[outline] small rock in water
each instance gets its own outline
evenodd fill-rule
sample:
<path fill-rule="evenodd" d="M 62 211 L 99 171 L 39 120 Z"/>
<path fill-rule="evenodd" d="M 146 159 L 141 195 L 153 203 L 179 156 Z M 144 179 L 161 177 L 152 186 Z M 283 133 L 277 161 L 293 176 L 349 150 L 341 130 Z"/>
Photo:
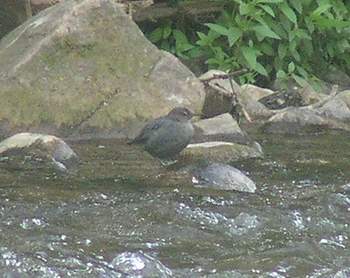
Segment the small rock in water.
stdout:
<path fill-rule="evenodd" d="M 61 171 L 65 171 L 76 164 L 78 161 L 78 157 L 74 151 L 61 139 L 57 137 L 51 135 L 31 133 L 18 133 L 0 142 L 0 157 L 7 157 L 11 155 L 24 155 L 25 159 L 27 157 L 30 159 L 33 155 L 37 157 L 36 161 L 44 161 L 50 163 L 52 163 L 55 168 Z M 26 154 L 30 154 L 29 156 Z"/>
<path fill-rule="evenodd" d="M 161 262 L 150 256 L 141 252 L 131 253 L 133 252 L 124 252 L 113 259 L 111 264 L 116 270 L 121 272 L 126 275 L 129 275 L 133 277 L 157 277 L 164 278 L 172 276 L 172 271 L 162 264 Z"/>
<path fill-rule="evenodd" d="M 234 190 L 244 192 L 254 193 L 256 189 L 256 186 L 254 182 L 240 171 L 232 166 L 225 164 L 217 163 L 213 163 L 203 168 L 197 169 L 194 171 L 193 178 L 196 182 L 196 186 L 201 187 L 207 187 L 215 189 L 224 190 Z"/>

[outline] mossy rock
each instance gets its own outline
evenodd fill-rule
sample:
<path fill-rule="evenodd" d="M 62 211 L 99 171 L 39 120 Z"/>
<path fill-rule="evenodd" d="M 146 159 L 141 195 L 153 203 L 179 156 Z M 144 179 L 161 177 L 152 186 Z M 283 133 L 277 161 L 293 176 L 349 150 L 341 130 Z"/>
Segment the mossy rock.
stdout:
<path fill-rule="evenodd" d="M 121 138 L 132 137 L 146 120 L 166 113 L 176 106 L 186 106 L 197 112 L 201 109 L 204 99 L 204 92 L 200 81 L 178 60 L 173 56 L 160 50 L 147 40 L 137 26 L 123 11 L 115 1 L 95 0 L 86 0 L 72 1 L 68 0 L 43 11 L 20 26 L 3 38 L 0 43 L 0 136 L 7 136 L 20 131 L 43 132 L 65 137 L 86 138 L 116 137 Z"/>

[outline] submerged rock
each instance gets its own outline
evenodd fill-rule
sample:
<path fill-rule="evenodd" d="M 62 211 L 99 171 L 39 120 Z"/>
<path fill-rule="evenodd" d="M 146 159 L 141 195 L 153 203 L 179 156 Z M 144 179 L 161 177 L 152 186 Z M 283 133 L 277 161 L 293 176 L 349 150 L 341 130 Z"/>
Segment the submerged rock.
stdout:
<path fill-rule="evenodd" d="M 117 271 L 122 273 L 125 275 L 132 277 L 159 277 L 161 278 L 172 277 L 172 271 L 164 265 L 159 261 L 152 257 L 142 252 L 138 252 L 134 253 L 130 252 L 124 252 L 115 257 L 111 263 L 111 264 Z"/>
<path fill-rule="evenodd" d="M 218 163 L 214 163 L 194 171 L 192 180 L 194 185 L 200 187 L 205 187 L 222 190 L 234 190 L 236 191 L 254 193 L 256 190 L 256 186 L 254 182 L 240 171 L 232 166 L 225 164 Z"/>
<path fill-rule="evenodd" d="M 50 135 L 30 133 L 19 133 L 8 138 L 0 142 L 0 158 L 5 161 L 12 156 L 24 156 L 29 157 L 33 156 L 38 161 L 42 161 L 45 163 L 53 163 L 55 168 L 61 171 L 65 171 L 77 164 L 78 160 L 77 154 L 60 138 Z"/>
<path fill-rule="evenodd" d="M 164 115 L 176 106 L 185 106 L 196 112 L 201 111 L 205 94 L 201 83 L 190 70 L 171 54 L 161 51 L 148 40 L 137 26 L 114 0 L 80 0 L 78 1 L 64 1 L 39 13 L 11 32 L 0 41 L 0 128 L 2 136 L 8 136 L 14 132 L 25 130 L 43 133 L 54 133 L 60 136 L 79 138 L 99 138 L 104 137 L 129 138 L 134 137 L 139 129 L 149 119 Z"/>

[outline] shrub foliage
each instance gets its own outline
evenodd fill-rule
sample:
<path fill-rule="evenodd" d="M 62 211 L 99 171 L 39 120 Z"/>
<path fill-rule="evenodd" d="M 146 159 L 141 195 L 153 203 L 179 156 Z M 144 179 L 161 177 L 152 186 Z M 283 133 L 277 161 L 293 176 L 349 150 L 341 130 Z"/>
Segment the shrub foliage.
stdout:
<path fill-rule="evenodd" d="M 229 71 L 236 70 L 243 67 L 249 69 L 249 73 L 243 76 L 242 82 L 253 82 L 260 78 L 272 81 L 276 79 L 285 80 L 292 78 L 302 86 L 306 80 L 310 83 L 315 81 L 326 72 L 330 65 L 334 65 L 349 74 L 350 70 L 350 1 L 344 0 L 228 0 L 215 0 L 225 2 L 225 8 L 221 14 L 210 22 L 187 25 L 172 21 L 166 21 L 159 25 L 148 35 L 151 40 L 162 48 L 172 52 L 182 58 L 189 59 L 199 57 L 204 57 L 208 68 L 214 68 Z"/>

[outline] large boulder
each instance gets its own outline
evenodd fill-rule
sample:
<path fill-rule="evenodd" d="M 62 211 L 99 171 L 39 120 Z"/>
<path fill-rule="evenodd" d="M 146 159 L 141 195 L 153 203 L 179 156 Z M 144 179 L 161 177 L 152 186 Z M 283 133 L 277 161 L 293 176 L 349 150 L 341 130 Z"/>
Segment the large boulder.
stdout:
<path fill-rule="evenodd" d="M 3 38 L 0 43 L 0 136 L 6 136 L 17 131 L 27 131 L 48 133 L 61 136 L 80 138 L 113 137 L 122 138 L 134 136 L 147 119 L 165 114 L 175 106 L 186 106 L 199 113 L 204 101 L 204 91 L 201 82 L 175 57 L 158 49 L 145 38 L 137 26 L 122 10 L 114 0 L 84 0 L 72 1 L 68 0 L 43 11 L 20 26 Z"/>

